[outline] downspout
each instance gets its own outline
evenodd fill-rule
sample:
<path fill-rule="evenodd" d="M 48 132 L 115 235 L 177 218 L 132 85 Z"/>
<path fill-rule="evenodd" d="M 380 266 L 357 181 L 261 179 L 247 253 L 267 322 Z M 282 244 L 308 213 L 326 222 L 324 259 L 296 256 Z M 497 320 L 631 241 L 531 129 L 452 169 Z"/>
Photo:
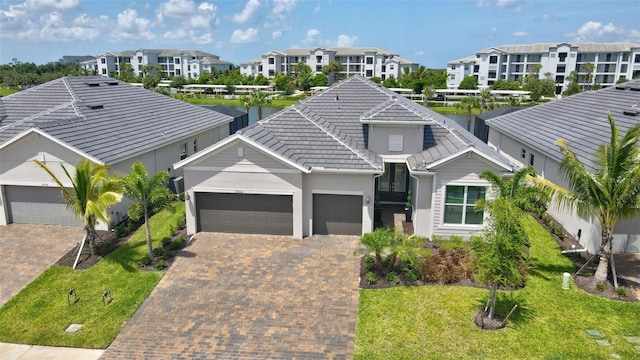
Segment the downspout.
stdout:
<path fill-rule="evenodd" d="M 414 235 L 415 233 L 415 225 L 417 218 L 416 214 L 417 214 L 417 205 L 419 197 L 419 177 L 413 175 L 411 171 L 409 171 L 409 176 L 415 179 L 416 179 L 416 184 L 414 202 L 413 206 L 412 217 L 414 224 Z M 408 168 L 408 163 L 407 166 Z"/>
<path fill-rule="evenodd" d="M 372 218 L 372 225 L 370 230 L 373 231 L 375 227 L 375 213 L 376 193 L 376 179 L 382 176 L 386 170 L 385 167 L 385 162 L 383 161 L 382 171 L 380 174 L 374 175 L 373 180 L 373 193 L 372 191 L 374 206 L 374 210 Z"/>
<path fill-rule="evenodd" d="M 427 237 L 431 240 L 433 236 L 433 232 L 435 211 L 434 207 L 435 203 L 436 192 L 437 188 L 436 183 L 437 177 L 437 173 L 434 173 L 432 179 L 432 184 L 431 205 L 431 215 L 429 220 L 430 224 L 429 226 L 430 226 L 429 230 L 427 234 Z"/>

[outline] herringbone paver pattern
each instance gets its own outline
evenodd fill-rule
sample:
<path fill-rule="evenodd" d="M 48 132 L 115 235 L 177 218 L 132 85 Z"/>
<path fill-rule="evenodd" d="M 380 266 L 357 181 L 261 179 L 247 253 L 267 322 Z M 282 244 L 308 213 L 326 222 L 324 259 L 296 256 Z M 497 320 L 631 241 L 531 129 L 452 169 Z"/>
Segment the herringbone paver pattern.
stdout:
<path fill-rule="evenodd" d="M 191 245 L 185 249 L 143 305 L 103 355 L 103 359 L 349 359 L 353 353 L 358 294 L 358 277 L 359 257 L 352 255 L 358 243 L 358 237 L 312 236 L 301 241 L 283 237 L 254 235 L 199 233 Z"/>
<path fill-rule="evenodd" d="M 0 253 L 2 257 L 0 264 L 0 307 L 12 297 L 70 250 L 83 239 L 83 230 L 81 226 L 40 225 L 33 224 L 10 224 L 6 226 L 0 226 Z"/>

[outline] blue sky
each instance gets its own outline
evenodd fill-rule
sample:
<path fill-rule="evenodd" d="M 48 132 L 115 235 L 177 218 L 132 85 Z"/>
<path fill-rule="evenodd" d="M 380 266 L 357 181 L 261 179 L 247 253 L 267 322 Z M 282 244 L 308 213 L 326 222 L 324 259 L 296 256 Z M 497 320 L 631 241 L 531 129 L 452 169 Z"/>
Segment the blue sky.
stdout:
<path fill-rule="evenodd" d="M 614 0 L 605 1 L 595 0 L 570 1 L 508 0 L 439 1 L 381 0 L 206 0 L 129 1 L 111 0 L 0 0 L 0 63 L 5 64 L 16 58 L 20 61 L 41 64 L 57 60 L 63 55 L 96 55 L 103 52 L 145 48 L 167 48 L 196 49 L 219 55 L 221 59 L 235 64 L 258 57 L 268 50 L 296 47 L 337 46 L 376 47 L 393 52 L 431 68 L 445 68 L 447 61 L 467 56 L 490 46 L 544 42 L 594 41 L 599 42 L 628 41 L 640 44 L 640 1 Z"/>

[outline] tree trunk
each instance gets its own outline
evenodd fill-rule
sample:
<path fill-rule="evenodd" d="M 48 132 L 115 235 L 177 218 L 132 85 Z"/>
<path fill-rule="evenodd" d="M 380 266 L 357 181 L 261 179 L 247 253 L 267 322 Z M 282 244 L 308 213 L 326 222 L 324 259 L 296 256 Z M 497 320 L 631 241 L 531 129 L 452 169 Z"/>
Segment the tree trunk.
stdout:
<path fill-rule="evenodd" d="M 609 267 L 608 267 L 611 256 L 611 232 L 608 224 L 602 224 L 601 242 L 600 253 L 601 253 L 600 262 L 595 273 L 594 278 L 599 282 L 606 282 L 607 280 Z"/>
<path fill-rule="evenodd" d="M 262 120 L 262 107 L 260 104 L 258 107 L 258 120 Z"/>
<path fill-rule="evenodd" d="M 384 272 L 385 270 L 383 266 L 383 262 L 382 258 L 380 254 L 376 253 L 375 255 L 376 263 L 381 272 Z"/>
<path fill-rule="evenodd" d="M 95 250 L 95 230 L 88 226 L 86 226 L 85 229 L 87 234 L 87 238 L 86 241 L 88 242 L 91 256 L 96 255 Z"/>
<path fill-rule="evenodd" d="M 149 221 L 148 216 L 148 214 L 145 210 L 144 217 L 145 225 L 146 239 L 148 254 L 149 259 L 152 260 L 153 258 L 153 254 L 151 237 Z"/>
<path fill-rule="evenodd" d="M 469 111 L 467 115 L 467 131 L 470 131 L 472 119 L 471 115 L 471 111 Z"/>
<path fill-rule="evenodd" d="M 612 273 L 614 287 L 617 291 L 619 284 L 618 286 L 617 276 L 614 259 L 614 255 L 611 251 L 610 256 L 610 262 Z"/>
<path fill-rule="evenodd" d="M 493 283 L 491 286 L 490 291 L 490 303 L 488 319 L 492 319 L 494 315 L 496 302 L 497 292 L 497 283 Z"/>

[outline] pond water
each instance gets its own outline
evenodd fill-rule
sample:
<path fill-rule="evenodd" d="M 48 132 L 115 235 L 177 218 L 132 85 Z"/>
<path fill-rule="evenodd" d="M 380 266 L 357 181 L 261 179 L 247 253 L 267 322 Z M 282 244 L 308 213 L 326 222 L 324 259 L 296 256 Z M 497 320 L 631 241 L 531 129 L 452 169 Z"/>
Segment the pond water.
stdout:
<path fill-rule="evenodd" d="M 462 114 L 444 114 L 444 116 L 448 118 L 453 120 L 462 127 L 466 129 L 466 125 L 467 119 L 466 115 Z M 250 125 L 258 121 L 258 111 L 257 107 L 249 107 L 249 125 Z M 272 107 L 262 107 L 263 114 L 263 118 L 265 118 L 283 109 L 282 108 Z M 240 106 L 226 106 L 242 112 L 246 111 L 244 107 Z M 471 129 L 473 129 L 475 119 L 472 118 Z"/>

